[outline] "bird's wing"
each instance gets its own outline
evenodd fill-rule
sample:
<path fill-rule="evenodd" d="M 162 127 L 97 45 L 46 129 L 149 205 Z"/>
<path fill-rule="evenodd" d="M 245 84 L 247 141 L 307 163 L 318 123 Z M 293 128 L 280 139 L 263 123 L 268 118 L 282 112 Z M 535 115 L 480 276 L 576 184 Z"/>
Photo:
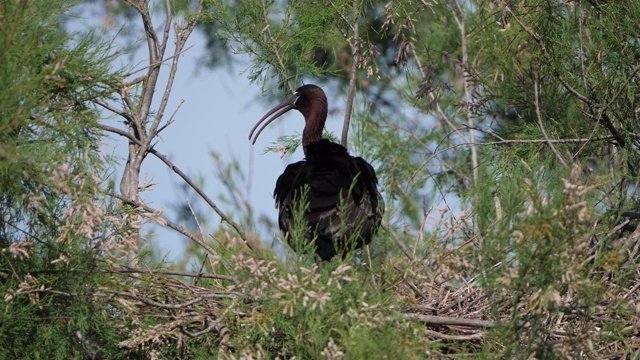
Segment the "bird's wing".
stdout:
<path fill-rule="evenodd" d="M 358 248 L 369 243 L 380 222 L 380 213 L 378 207 L 378 194 L 373 169 L 363 159 L 348 157 L 349 163 L 338 163 L 333 166 L 316 166 L 303 162 L 289 165 L 277 182 L 275 194 L 279 210 L 279 224 L 282 231 L 286 233 L 293 227 L 295 203 L 304 186 L 308 184 L 307 196 L 308 206 L 305 214 L 305 218 L 310 228 L 306 237 L 310 240 L 315 237 L 317 249 L 320 256 L 330 258 L 337 252 L 343 252 L 350 248 Z M 343 249 L 334 249 L 333 240 L 339 241 L 335 244 Z"/>

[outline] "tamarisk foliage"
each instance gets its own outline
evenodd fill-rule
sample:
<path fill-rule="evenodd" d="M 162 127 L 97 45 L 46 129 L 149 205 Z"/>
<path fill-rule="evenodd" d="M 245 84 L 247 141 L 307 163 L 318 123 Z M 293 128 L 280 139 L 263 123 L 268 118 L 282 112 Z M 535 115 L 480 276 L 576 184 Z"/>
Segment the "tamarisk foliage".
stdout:
<path fill-rule="evenodd" d="M 5 358 L 432 358 L 635 358 L 640 357 L 637 315 L 640 250 L 638 171 L 640 143 L 638 75 L 640 9 L 632 1 L 299 1 L 111 1 L 104 11 L 116 22 L 140 25 L 127 28 L 128 35 L 138 36 L 149 58 L 127 71 L 117 70 L 112 59 L 125 60 L 108 37 L 72 37 L 61 28 L 71 3 L 33 0 L 8 2 L 0 8 L 0 83 L 0 284 L 3 314 L 0 323 L 0 357 Z M 156 139 L 179 118 L 167 102 L 191 33 L 199 30 L 207 37 L 208 64 L 246 66 L 247 74 L 271 104 L 304 83 L 321 84 L 330 100 L 329 114 L 340 113 L 341 134 L 326 134 L 374 166 L 385 206 L 381 228 L 370 245 L 328 263 L 316 263 L 312 257 L 294 253 L 287 244 L 305 244 L 304 202 L 295 207 L 290 239 L 283 239 L 273 227 L 275 212 L 264 220 L 249 201 L 250 185 L 257 177 L 214 145 L 211 167 L 223 185 L 217 198 L 202 190 L 211 173 L 194 174 L 183 171 Z M 176 205 L 183 212 L 174 220 L 159 209 L 172 204 L 147 204 L 141 164 L 153 156 L 172 171 L 189 201 Z M 161 225 L 190 241 L 182 264 L 167 264 L 144 247 L 146 234 Z M 299 136 L 291 132 L 274 142 L 262 156 L 285 155 L 299 145 Z M 126 158 L 106 160 L 99 151 L 101 142 L 127 143 Z"/>

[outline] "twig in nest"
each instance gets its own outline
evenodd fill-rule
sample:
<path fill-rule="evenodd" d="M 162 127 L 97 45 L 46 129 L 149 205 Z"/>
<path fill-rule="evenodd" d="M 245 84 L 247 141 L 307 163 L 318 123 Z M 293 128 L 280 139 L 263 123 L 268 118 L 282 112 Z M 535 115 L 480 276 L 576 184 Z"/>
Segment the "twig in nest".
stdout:
<path fill-rule="evenodd" d="M 472 327 L 486 328 L 490 328 L 495 326 L 494 322 L 489 320 L 471 319 L 460 318 L 452 317 L 436 316 L 417 314 L 403 314 L 404 317 L 411 320 L 416 320 L 432 325 L 458 325 Z"/>
<path fill-rule="evenodd" d="M 460 335 L 444 334 L 436 331 L 430 330 L 425 331 L 428 336 L 438 338 L 443 340 L 452 341 L 461 341 L 480 340 L 483 338 L 484 334 L 480 332 L 472 334 L 466 335 Z"/>

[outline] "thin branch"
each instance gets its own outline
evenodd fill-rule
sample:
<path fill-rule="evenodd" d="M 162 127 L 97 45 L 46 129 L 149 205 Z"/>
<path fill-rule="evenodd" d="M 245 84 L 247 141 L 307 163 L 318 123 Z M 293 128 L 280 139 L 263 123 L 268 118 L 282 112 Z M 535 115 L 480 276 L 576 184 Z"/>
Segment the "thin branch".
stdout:
<path fill-rule="evenodd" d="M 165 8 L 166 12 L 165 25 L 163 33 L 163 40 L 160 46 L 161 46 L 159 53 L 163 56 L 165 52 L 166 47 L 169 42 L 171 27 L 173 23 L 175 27 L 175 22 L 173 18 L 171 0 L 165 0 Z M 179 40 L 180 36 L 176 31 L 176 36 Z"/>
<path fill-rule="evenodd" d="M 524 24 L 515 13 L 511 10 L 509 6 L 505 6 L 505 8 L 513 17 L 523 30 L 529 34 L 539 45 L 544 56 L 548 63 L 551 63 L 551 57 L 547 49 L 545 44 L 542 40 L 540 36 L 538 35 Z M 555 71 L 554 75 L 556 76 L 563 86 L 564 88 L 581 101 L 589 105 L 593 105 L 593 101 L 589 99 L 585 96 L 580 93 L 572 87 Z"/>
<path fill-rule="evenodd" d="M 185 101 L 183 98 L 178 105 L 177 104 L 176 108 L 171 116 L 167 122 L 162 126 L 158 129 L 156 133 L 158 134 L 173 123 L 176 115 L 179 110 L 184 103 Z"/>
<path fill-rule="evenodd" d="M 596 141 L 608 141 L 615 140 L 615 137 L 612 135 L 606 135 L 604 136 L 581 138 L 551 139 L 547 140 L 545 139 L 502 139 L 498 141 L 488 142 L 479 142 L 474 144 L 479 145 L 495 145 L 518 144 L 545 143 L 557 143 L 561 144 L 566 143 L 586 143 Z M 489 135 L 493 136 L 497 138 L 502 138 L 496 134 L 476 128 L 476 130 L 480 130 Z M 629 135 L 635 138 L 640 138 L 640 135 L 631 134 Z M 456 146 L 465 145 L 464 143 L 459 145 L 453 145 Z"/>
<path fill-rule="evenodd" d="M 343 125 L 341 140 L 341 144 L 345 147 L 347 147 L 348 135 L 352 113 L 352 109 L 356 90 L 357 70 L 359 59 L 359 48 L 360 44 L 359 31 L 359 7 L 358 0 L 353 0 L 353 39 L 350 43 L 352 54 L 352 63 L 350 72 L 349 87 Z"/>
<path fill-rule="evenodd" d="M 202 278 L 215 279 L 229 281 L 236 283 L 239 281 L 236 277 L 223 275 L 189 272 L 178 271 L 158 269 L 149 270 L 151 269 L 129 268 L 123 269 L 104 269 L 100 271 L 107 273 L 122 274 L 159 274 L 181 276 L 187 277 Z"/>
<path fill-rule="evenodd" d="M 436 316 L 417 314 L 403 314 L 404 318 L 411 320 L 415 320 L 431 325 L 454 325 L 471 327 L 486 328 L 491 328 L 495 326 L 495 322 L 488 320 L 472 319 L 458 318 L 454 317 Z"/>
<path fill-rule="evenodd" d="M 124 106 L 128 111 L 133 123 L 138 127 L 138 131 L 142 134 L 142 123 L 138 117 L 135 108 L 135 103 L 131 98 L 126 90 L 126 87 L 122 87 L 120 95 L 123 102 Z"/>
<path fill-rule="evenodd" d="M 469 139 L 471 144 L 475 143 L 475 134 L 473 130 L 473 127 L 475 119 L 472 113 L 472 101 L 473 103 L 471 80 L 472 76 L 469 70 L 468 50 L 467 45 L 465 15 L 463 9 L 458 0 L 455 2 L 460 13 L 459 19 L 455 11 L 452 10 L 453 15 L 458 25 L 460 32 L 462 56 L 462 62 L 464 86 L 465 112 L 469 129 Z M 473 185 L 477 185 L 479 175 L 478 172 L 478 160 L 477 149 L 475 145 L 470 145 L 472 165 Z"/>
<path fill-rule="evenodd" d="M 218 207 L 204 192 L 200 187 L 195 184 L 189 177 L 176 166 L 164 155 L 152 148 L 148 151 L 151 153 L 162 161 L 173 171 L 192 187 L 218 215 L 222 220 L 230 225 L 243 240 L 246 246 L 253 251 L 255 250 L 248 240 L 241 226 L 237 224 L 223 212 Z"/>
<path fill-rule="evenodd" d="M 625 81 L 616 92 L 607 104 L 599 110 L 600 113 L 604 113 L 613 103 L 621 94 L 633 80 L 633 79 L 637 74 L 639 70 L 640 72 L 640 65 L 636 65 L 633 69 L 632 72 Z"/>
<path fill-rule="evenodd" d="M 436 96 L 433 92 L 429 92 L 429 96 L 431 101 L 435 102 L 436 111 L 439 116 L 439 119 L 443 121 L 463 140 L 468 143 L 469 141 L 467 137 L 461 132 L 459 128 L 452 123 L 449 118 L 444 112 L 440 106 L 439 101 L 437 101 Z M 423 68 L 422 63 L 416 51 L 415 47 L 411 47 L 411 51 L 413 55 L 414 61 L 416 61 L 417 65 L 421 72 L 423 79 L 426 79 L 428 75 Z"/>
<path fill-rule="evenodd" d="M 118 109 L 113 106 L 108 104 L 103 101 L 98 99 L 94 99 L 93 102 L 94 103 L 115 114 L 120 116 L 126 120 L 129 121 L 133 121 L 133 120 L 129 113 L 126 112 Z"/>
<path fill-rule="evenodd" d="M 19 290 L 11 295 L 13 296 L 33 294 L 34 293 L 46 293 L 58 295 L 68 297 L 86 297 L 90 296 L 97 297 L 105 297 L 109 295 L 102 293 L 74 293 L 66 292 L 55 290 L 44 288 L 39 288 L 37 289 L 23 290 Z"/>
<path fill-rule="evenodd" d="M 150 142 L 158 133 L 158 128 L 162 120 L 166 108 L 168 104 L 170 95 L 172 90 L 178 68 L 180 57 L 175 55 L 180 53 L 193 30 L 195 26 L 195 22 L 191 21 L 186 26 L 181 28 L 174 22 L 174 31 L 176 34 L 176 39 L 173 59 L 172 62 L 164 92 L 154 120 L 149 131 L 149 135 L 144 143 L 144 150 L 149 146 Z M 162 56 L 164 53 L 164 48 L 168 39 L 170 29 L 168 25 L 171 20 L 170 7 L 170 2 L 167 0 L 168 13 L 167 16 L 168 21 L 165 30 L 165 38 L 162 51 Z M 200 6 L 197 11 L 196 19 L 200 16 L 202 9 Z"/>
<path fill-rule="evenodd" d="M 355 33 L 357 32 L 356 28 L 352 25 L 350 20 L 340 11 L 338 9 L 335 5 L 333 1 L 329 1 L 329 3 L 333 8 L 340 16 L 344 22 L 349 28 L 350 26 L 351 31 Z M 347 36 L 345 32 L 340 29 L 339 29 L 345 38 L 347 38 Z"/>
<path fill-rule="evenodd" d="M 123 88 L 124 87 L 129 87 L 135 85 L 136 85 L 141 82 L 143 82 L 148 78 L 147 74 L 138 77 L 132 80 L 128 81 L 122 81 Z M 148 67 L 145 67 L 141 69 L 129 74 L 122 76 L 123 79 L 135 73 L 141 71 Z"/>
<path fill-rule="evenodd" d="M 381 226 L 386 232 L 392 236 L 400 248 L 410 261 L 414 261 L 414 257 L 409 246 L 401 239 L 397 236 L 395 231 L 393 231 L 385 224 L 381 224 Z"/>
<path fill-rule="evenodd" d="M 128 293 L 105 289 L 104 292 L 108 294 L 116 295 L 133 299 L 142 302 L 142 303 L 160 308 L 169 309 L 181 309 L 190 306 L 199 302 L 203 300 L 203 297 L 197 297 L 186 302 L 179 304 L 173 304 L 161 303 L 148 299 L 144 297 Z"/>
<path fill-rule="evenodd" d="M 461 335 L 445 334 L 432 330 L 426 329 L 425 332 L 429 337 L 433 337 L 448 341 L 463 341 L 480 340 L 484 337 L 484 333 L 478 333 L 466 335 Z"/>
<path fill-rule="evenodd" d="M 192 240 L 205 249 L 205 250 L 213 255 L 217 255 L 217 252 L 212 248 L 205 242 L 203 237 L 199 234 L 192 233 L 181 226 L 169 220 L 165 217 L 159 215 L 158 211 L 151 208 L 146 205 L 129 199 L 123 196 L 116 194 L 109 194 L 112 196 L 128 204 L 137 208 L 143 209 L 145 212 L 153 214 L 159 218 L 161 223 L 165 223 L 168 227 L 176 231 Z"/>
<path fill-rule="evenodd" d="M 241 226 L 237 224 L 223 212 L 218 207 L 204 192 L 203 190 L 165 156 L 153 148 L 150 148 L 149 152 L 165 163 L 168 167 L 182 178 L 192 189 L 196 191 L 218 215 L 221 219 L 223 221 L 230 225 L 243 240 L 247 247 L 255 252 L 255 250 L 249 242 Z M 140 141 L 126 132 L 110 126 L 102 124 L 98 124 L 99 127 L 105 130 L 127 138 L 136 144 L 141 145 Z"/>
<path fill-rule="evenodd" d="M 136 7 L 142 19 L 147 41 L 147 47 L 149 55 L 149 64 L 158 64 L 150 66 L 147 74 L 148 78 L 143 84 L 139 111 L 140 111 L 139 117 L 143 121 L 147 118 L 155 91 L 158 78 L 160 71 L 160 62 L 165 52 L 160 53 L 161 47 L 149 13 L 148 5 L 145 3 L 140 7 Z M 168 25 L 172 19 L 166 19 Z"/>
<path fill-rule="evenodd" d="M 539 97 L 538 82 L 537 78 L 534 82 L 534 99 L 537 118 L 538 124 L 545 139 L 552 151 L 561 163 L 564 168 L 567 168 L 567 163 L 563 156 L 559 152 L 550 140 L 547 134 L 542 121 L 542 117 L 539 104 Z"/>
<path fill-rule="evenodd" d="M 262 12 L 263 18 L 265 22 L 265 27 L 262 32 L 266 31 L 269 37 L 269 45 L 277 60 L 280 67 L 280 70 L 285 78 L 287 86 L 292 94 L 295 90 L 293 86 L 289 81 L 286 67 L 284 63 L 277 47 L 277 41 L 273 36 L 268 18 L 267 10 L 267 6 L 265 0 L 262 0 Z"/>
<path fill-rule="evenodd" d="M 426 196 L 423 196 L 423 218 L 419 228 L 416 241 L 415 241 L 412 253 L 414 257 L 417 252 L 418 244 L 422 243 L 424 240 L 424 230 L 427 224 L 427 223 L 429 216 L 430 211 L 428 210 L 427 209 L 427 201 Z"/>
<path fill-rule="evenodd" d="M 588 88 L 587 87 L 587 72 L 585 66 L 585 55 L 586 53 L 584 44 L 583 31 L 583 26 L 584 22 L 580 19 L 578 21 L 578 34 L 580 54 L 579 56 L 581 67 L 581 75 L 584 89 Z M 578 6 L 580 7 L 579 14 L 583 13 L 582 7 L 583 3 L 579 1 Z"/>
<path fill-rule="evenodd" d="M 216 320 L 212 325 L 198 332 L 194 333 L 189 332 L 181 326 L 180 327 L 181 332 L 190 337 L 193 338 L 206 334 L 214 330 L 220 335 L 219 343 L 224 347 L 228 349 L 236 349 L 229 341 L 229 337 L 230 331 L 226 326 L 222 324 L 220 320 Z"/>
<path fill-rule="evenodd" d="M 181 327 L 181 331 L 185 334 L 192 338 L 194 338 L 203 335 L 212 331 L 215 330 L 220 323 L 220 320 L 217 320 L 213 322 L 213 324 L 206 328 L 198 332 L 194 333 L 192 333 Z"/>
<path fill-rule="evenodd" d="M 177 52 L 170 56 L 162 59 L 159 61 L 140 68 L 124 75 L 121 77 L 126 78 L 132 75 L 150 68 L 156 66 L 161 65 L 161 64 L 170 60 L 192 49 L 196 45 L 191 45 L 191 46 L 184 48 L 179 52 Z M 147 80 L 148 74 L 146 74 L 128 82 L 122 83 L 126 86 L 136 84 L 141 81 Z"/>

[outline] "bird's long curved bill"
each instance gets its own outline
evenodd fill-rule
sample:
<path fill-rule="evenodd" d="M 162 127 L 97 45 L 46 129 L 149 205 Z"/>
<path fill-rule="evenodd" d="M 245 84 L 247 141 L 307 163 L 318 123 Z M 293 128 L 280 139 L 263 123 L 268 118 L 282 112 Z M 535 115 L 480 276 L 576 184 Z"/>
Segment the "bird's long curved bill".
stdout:
<path fill-rule="evenodd" d="M 249 135 L 249 140 L 252 140 L 252 144 L 254 144 L 261 133 L 267 126 L 275 120 L 282 115 L 295 107 L 296 100 L 298 99 L 298 93 L 293 95 L 281 103 L 276 106 L 272 109 L 259 120 L 254 126 L 251 131 Z M 253 136 L 254 132 L 260 127 L 254 138 Z"/>

